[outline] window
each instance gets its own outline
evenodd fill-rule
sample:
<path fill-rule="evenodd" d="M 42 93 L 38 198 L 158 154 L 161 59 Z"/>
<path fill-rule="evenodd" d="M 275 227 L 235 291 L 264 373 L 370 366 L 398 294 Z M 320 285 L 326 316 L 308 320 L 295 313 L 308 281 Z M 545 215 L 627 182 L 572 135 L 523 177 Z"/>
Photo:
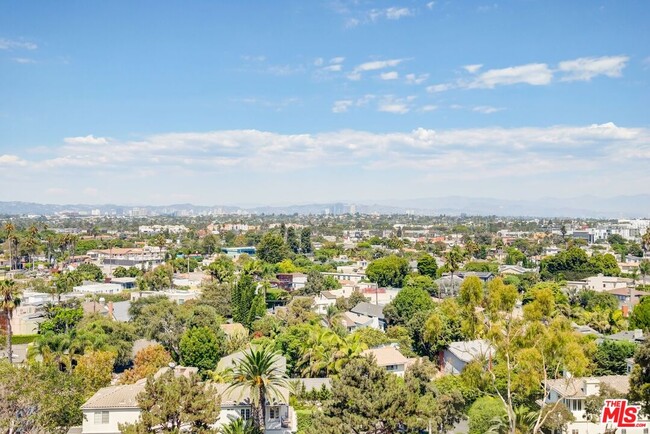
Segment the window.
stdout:
<path fill-rule="evenodd" d="M 572 429 L 572 434 L 579 434 L 579 430 L 577 429 Z"/>
<path fill-rule="evenodd" d="M 567 406 L 570 410 L 575 411 L 581 411 L 582 409 L 582 400 L 575 399 L 573 400 L 569 400 L 569 403 L 568 401 Z"/>
<path fill-rule="evenodd" d="M 269 418 L 270 420 L 274 420 L 279 418 L 279 407 L 275 406 L 269 408 Z"/>
<path fill-rule="evenodd" d="M 240 409 L 240 414 L 242 419 L 247 420 L 249 420 L 251 417 L 251 409 L 249 408 L 242 408 L 244 409 Z"/>
<path fill-rule="evenodd" d="M 643 433 L 644 434 L 649 434 L 649 430 L 648 428 L 644 428 Z"/>
<path fill-rule="evenodd" d="M 397 371 L 399 367 L 398 365 L 388 365 L 384 368 L 388 371 Z"/>
<path fill-rule="evenodd" d="M 94 412 L 94 424 L 108 424 L 109 422 L 109 412 L 107 411 L 97 411 L 99 412 Z"/>

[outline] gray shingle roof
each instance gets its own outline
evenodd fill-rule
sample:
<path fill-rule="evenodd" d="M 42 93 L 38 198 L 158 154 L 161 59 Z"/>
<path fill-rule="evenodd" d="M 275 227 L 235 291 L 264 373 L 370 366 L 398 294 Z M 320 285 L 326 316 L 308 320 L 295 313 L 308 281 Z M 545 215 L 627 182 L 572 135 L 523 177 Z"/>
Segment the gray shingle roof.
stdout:
<path fill-rule="evenodd" d="M 355 307 L 351 309 L 351 312 L 371 317 L 375 317 L 381 319 L 385 319 L 383 312 L 383 306 L 381 305 L 372 304 L 367 302 L 359 302 Z"/>

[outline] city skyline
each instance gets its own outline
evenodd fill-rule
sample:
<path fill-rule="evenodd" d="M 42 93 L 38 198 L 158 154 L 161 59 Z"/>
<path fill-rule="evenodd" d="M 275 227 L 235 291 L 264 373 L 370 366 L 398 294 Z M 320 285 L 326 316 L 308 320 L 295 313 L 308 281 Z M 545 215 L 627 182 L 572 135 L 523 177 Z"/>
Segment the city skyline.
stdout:
<path fill-rule="evenodd" d="M 521 199 L 594 195 L 612 196 L 648 193 L 650 149 L 648 114 L 650 58 L 649 6 L 643 2 L 553 2 L 517 1 L 465 3 L 400 1 L 384 2 L 337 1 L 312 3 L 286 1 L 272 4 L 144 3 L 82 4 L 77 2 L 0 4 L 0 76 L 5 96 L 0 103 L 0 178 L 5 186 L 0 199 L 53 203 L 137 203 L 159 205 L 182 202 L 202 204 L 256 203 L 263 204 L 345 201 L 363 202 L 453 195 Z"/>

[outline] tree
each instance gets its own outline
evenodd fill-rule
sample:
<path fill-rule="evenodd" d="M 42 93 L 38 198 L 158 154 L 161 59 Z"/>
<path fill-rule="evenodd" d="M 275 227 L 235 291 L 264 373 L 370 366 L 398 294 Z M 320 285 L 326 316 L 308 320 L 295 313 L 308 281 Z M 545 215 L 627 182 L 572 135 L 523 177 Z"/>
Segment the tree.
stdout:
<path fill-rule="evenodd" d="M 376 283 L 381 287 L 401 287 L 404 279 L 409 271 L 409 265 L 406 259 L 393 255 L 391 255 L 386 257 L 380 258 L 370 263 L 366 270 L 366 274 L 371 281 Z"/>
<path fill-rule="evenodd" d="M 650 414 L 650 340 L 646 340 L 637 350 L 634 356 L 634 365 L 631 373 L 629 382 L 630 388 L 627 398 L 642 405 L 642 412 L 646 414 Z"/>
<path fill-rule="evenodd" d="M 280 355 L 267 347 L 258 347 L 244 352 L 243 357 L 233 370 L 233 381 L 230 388 L 235 389 L 243 388 L 248 390 L 250 396 L 253 409 L 253 425 L 258 429 L 263 430 L 265 427 L 265 421 L 266 405 L 269 398 L 279 399 L 282 393 L 281 388 L 288 387 L 286 375 L 277 365 L 277 360 Z"/>
<path fill-rule="evenodd" d="M 630 328 L 635 329 L 641 329 L 645 331 L 650 330 L 650 297 L 643 297 L 639 303 L 635 306 L 630 316 Z"/>
<path fill-rule="evenodd" d="M 67 433 L 70 427 L 80 425 L 83 420 L 83 415 L 80 409 L 85 400 L 83 387 L 78 377 L 61 372 L 57 368 L 48 366 L 44 364 L 32 364 L 18 367 L 0 359 L 0 432 L 7 433 L 45 433 L 63 434 Z"/>
<path fill-rule="evenodd" d="M 434 279 L 437 277 L 437 273 L 438 267 L 437 263 L 434 257 L 428 254 L 424 254 L 418 258 L 417 267 L 419 273 L 424 276 L 428 276 Z"/>
<path fill-rule="evenodd" d="M 288 247 L 292 252 L 296 254 L 300 252 L 300 243 L 294 227 L 290 226 L 287 230 L 287 239 L 286 243 Z"/>
<path fill-rule="evenodd" d="M 256 253 L 258 258 L 263 261 L 274 264 L 280 262 L 288 256 L 288 250 L 286 245 L 282 236 L 276 233 L 269 232 L 263 236 L 257 247 Z"/>
<path fill-rule="evenodd" d="M 639 272 L 643 278 L 644 284 L 646 276 L 650 275 L 650 260 L 646 259 L 644 259 L 640 261 L 639 266 Z M 647 233 L 650 233 L 650 229 L 649 232 Z"/>
<path fill-rule="evenodd" d="M 103 387 L 108 386 L 111 382 L 114 363 L 117 355 L 111 351 L 88 351 L 77 359 L 77 364 L 74 369 L 73 374 L 78 377 L 83 385 L 86 397 L 89 398 L 98 390 Z"/>
<path fill-rule="evenodd" d="M 317 414 L 311 427 L 307 429 L 308 434 L 325 434 L 356 433 L 377 434 L 399 432 L 412 432 L 406 422 L 415 422 L 413 417 L 416 413 L 414 402 L 410 400 L 403 381 L 396 376 L 389 374 L 382 368 L 378 367 L 374 361 L 367 358 L 362 357 L 350 361 L 343 369 L 339 377 L 332 380 L 332 398 L 323 404 L 322 411 Z"/>
<path fill-rule="evenodd" d="M 623 341 L 617 341 L 605 340 L 599 344 L 593 357 L 596 367 L 593 373 L 598 376 L 611 375 L 627 375 L 627 359 L 633 356 L 636 350 L 637 345 L 631 342 Z"/>
<path fill-rule="evenodd" d="M 168 352 L 159 344 L 154 344 L 140 350 L 135 356 L 132 368 L 125 371 L 120 378 L 121 384 L 132 384 L 139 380 L 155 374 L 161 368 L 167 366 L 172 360 L 172 359 Z"/>
<path fill-rule="evenodd" d="M 428 292 L 432 296 L 438 296 L 438 287 L 433 278 L 427 275 L 408 275 L 405 280 L 403 284 L 404 288 L 409 287 L 414 287 L 422 289 Z"/>
<path fill-rule="evenodd" d="M 122 433 L 129 434 L 152 433 L 178 433 L 183 428 L 195 433 L 206 432 L 218 420 L 220 411 L 219 400 L 212 389 L 200 382 L 198 375 L 191 375 L 187 377 L 183 375 L 175 376 L 174 370 L 170 369 L 157 378 L 149 377 L 144 390 L 137 396 L 138 404 L 142 411 L 140 416 L 140 420 L 134 424 L 120 424 L 119 428 Z"/>
<path fill-rule="evenodd" d="M 470 339 L 475 339 L 482 328 L 483 321 L 482 316 L 476 309 L 480 306 L 484 298 L 483 282 L 476 276 L 469 276 L 463 280 L 460 288 L 458 302 L 463 312 L 462 316 L 463 332 Z"/>
<path fill-rule="evenodd" d="M 132 304 L 129 311 L 132 317 L 133 322 L 140 333 L 147 338 L 154 340 L 162 344 L 165 349 L 170 352 L 175 360 L 180 360 L 180 340 L 185 328 L 178 309 L 178 305 L 172 302 L 164 296 L 158 297 L 149 297 L 138 300 Z"/>
<path fill-rule="evenodd" d="M 300 237 L 300 241 L 301 249 L 302 253 L 310 253 L 314 250 L 313 249 L 311 241 L 311 229 L 306 227 L 302 229 Z"/>
<path fill-rule="evenodd" d="M 404 324 L 418 312 L 433 310 L 434 304 L 428 292 L 423 289 L 415 287 L 404 287 L 397 295 L 393 301 L 384 309 L 384 313 L 391 324 Z"/>
<path fill-rule="evenodd" d="M 317 295 L 324 291 L 341 288 L 340 282 L 331 276 L 326 276 L 316 270 L 311 270 L 308 274 L 306 283 L 304 288 L 300 289 L 300 293 L 306 295 Z"/>
<path fill-rule="evenodd" d="M 219 337 L 212 329 L 203 326 L 201 327 L 191 328 L 185 331 L 180 341 L 180 347 L 181 363 L 186 366 L 191 366 L 199 368 L 199 373 L 204 376 L 216 367 L 219 360 L 222 355 L 225 344 L 225 337 L 222 332 Z"/>
<path fill-rule="evenodd" d="M 469 409 L 468 413 L 469 423 L 469 434 L 480 434 L 489 433 L 495 418 L 499 419 L 505 416 L 505 412 L 502 404 L 499 399 L 490 396 L 486 396 L 476 400 Z"/>
<path fill-rule="evenodd" d="M 6 339 L 7 353 L 9 363 L 13 363 L 12 332 L 11 322 L 15 308 L 20 305 L 20 294 L 13 280 L 2 280 L 0 283 L 0 310 L 5 313 L 7 320 L 7 335 Z"/>
<path fill-rule="evenodd" d="M 79 265 L 75 271 L 80 274 L 83 280 L 89 280 L 99 282 L 103 282 L 104 278 L 104 274 L 99 266 L 93 264 L 86 263 Z"/>
<path fill-rule="evenodd" d="M 72 292 L 74 287 L 82 284 L 81 276 L 77 273 L 71 272 L 62 272 L 55 276 L 54 280 L 53 293 L 57 295 L 57 302 L 60 303 L 61 301 L 61 295 L 67 293 Z"/>
<path fill-rule="evenodd" d="M 255 318 L 250 321 L 250 314 L 253 310 L 253 303 L 257 294 L 256 293 L 256 284 L 250 274 L 242 274 L 234 288 L 232 294 L 232 314 L 234 322 L 239 322 L 250 328 L 251 325 Z"/>
<path fill-rule="evenodd" d="M 208 272 L 213 279 L 219 283 L 223 283 L 230 282 L 234 275 L 235 270 L 235 266 L 233 262 L 230 258 L 225 255 L 219 255 L 213 262 L 208 265 Z"/>
<path fill-rule="evenodd" d="M 217 313 L 223 317 L 232 317 L 233 313 L 232 306 L 232 285 L 229 283 L 220 284 L 215 282 L 204 283 L 201 286 L 201 295 L 199 301 L 202 304 L 211 306 L 215 309 Z"/>

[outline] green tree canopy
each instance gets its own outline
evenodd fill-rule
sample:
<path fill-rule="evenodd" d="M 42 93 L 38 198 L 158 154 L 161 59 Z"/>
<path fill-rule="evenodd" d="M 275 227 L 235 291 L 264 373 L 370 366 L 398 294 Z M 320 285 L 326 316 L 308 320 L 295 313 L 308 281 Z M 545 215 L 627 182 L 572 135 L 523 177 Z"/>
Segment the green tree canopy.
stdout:
<path fill-rule="evenodd" d="M 404 280 L 409 271 L 409 265 L 407 260 L 401 257 L 394 255 L 390 255 L 376 260 L 370 263 L 366 270 L 366 274 L 371 281 L 376 283 L 381 287 L 394 287 L 401 288 Z"/>

